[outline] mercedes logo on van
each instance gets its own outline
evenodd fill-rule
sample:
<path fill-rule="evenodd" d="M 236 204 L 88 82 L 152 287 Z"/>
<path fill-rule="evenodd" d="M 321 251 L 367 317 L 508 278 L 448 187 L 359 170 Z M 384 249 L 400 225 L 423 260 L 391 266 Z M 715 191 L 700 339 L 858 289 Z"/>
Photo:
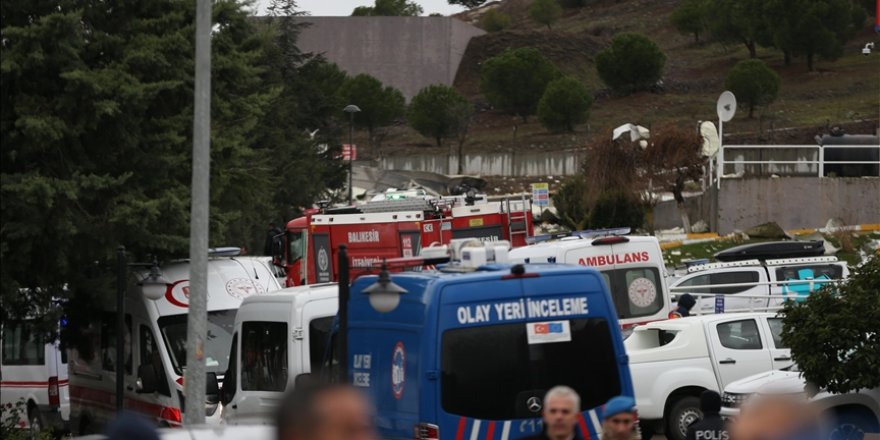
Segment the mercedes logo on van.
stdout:
<path fill-rule="evenodd" d="M 537 396 L 533 396 L 528 399 L 526 403 L 528 410 L 534 413 L 540 412 L 542 408 L 541 400 Z"/>

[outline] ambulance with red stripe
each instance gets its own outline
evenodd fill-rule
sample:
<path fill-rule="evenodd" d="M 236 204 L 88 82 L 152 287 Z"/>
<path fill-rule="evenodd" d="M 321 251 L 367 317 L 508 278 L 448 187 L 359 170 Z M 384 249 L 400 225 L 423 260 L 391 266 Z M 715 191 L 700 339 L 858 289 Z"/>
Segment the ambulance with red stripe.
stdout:
<path fill-rule="evenodd" d="M 596 268 L 609 286 L 619 321 L 627 333 L 636 325 L 652 321 L 667 319 L 671 304 L 665 278 L 667 274 L 663 261 L 662 253 L 657 237 L 628 235 L 629 228 L 575 232 L 562 236 L 536 238 L 540 241 L 529 246 L 513 249 L 510 253 L 511 261 L 523 263 L 555 263 L 574 264 Z"/>
<path fill-rule="evenodd" d="M 584 439 L 598 439 L 601 432 L 599 409 L 609 398 L 619 395 L 633 396 L 633 388 L 619 325 L 608 287 L 597 269 L 572 265 L 526 264 L 511 265 L 505 262 L 508 248 L 500 244 L 478 242 L 463 247 L 452 258 L 459 261 L 441 266 L 438 272 L 385 273 L 393 284 L 391 291 L 401 291 L 398 306 L 385 314 L 372 307 L 370 298 L 392 285 L 374 276 L 362 276 L 352 284 L 348 315 L 348 375 L 352 385 L 363 388 L 377 407 L 376 423 L 382 438 L 429 440 L 514 440 L 542 432 L 541 414 L 544 394 L 555 385 L 568 385 L 577 391 L 581 398 L 578 428 Z M 375 297 L 375 304 L 388 304 Z"/>
<path fill-rule="evenodd" d="M 36 433 L 48 428 L 61 432 L 67 431 L 70 411 L 67 357 L 58 340 L 48 342 L 33 319 L 4 321 L 2 328 L 2 354 L 0 358 L 0 404 L 16 406 L 21 401 L 19 427 L 29 429 Z"/>
<path fill-rule="evenodd" d="M 115 414 L 116 368 L 124 368 L 124 407 L 144 415 L 161 426 L 178 427 L 182 424 L 184 405 L 183 378 L 186 361 L 187 318 L 190 274 L 188 261 L 179 261 L 151 270 L 139 270 L 132 276 L 136 279 L 128 286 L 125 299 L 124 330 L 122 336 L 117 333 L 113 303 L 106 309 L 97 308 L 90 322 L 69 324 L 77 330 L 71 341 L 69 361 L 71 412 L 71 430 L 81 434 L 99 431 Z M 225 248 L 208 259 L 207 337 L 204 354 L 207 370 L 208 402 L 198 402 L 206 406 L 206 423 L 219 423 L 220 415 L 218 386 L 228 366 L 234 323 L 237 310 L 245 298 L 255 294 L 277 290 L 281 287 L 271 268 L 269 258 L 228 256 L 237 252 L 235 248 Z M 156 299 L 148 298 L 141 286 L 148 276 L 166 283 L 164 293 Z M 124 337 L 124 366 L 116 365 L 116 337 Z"/>

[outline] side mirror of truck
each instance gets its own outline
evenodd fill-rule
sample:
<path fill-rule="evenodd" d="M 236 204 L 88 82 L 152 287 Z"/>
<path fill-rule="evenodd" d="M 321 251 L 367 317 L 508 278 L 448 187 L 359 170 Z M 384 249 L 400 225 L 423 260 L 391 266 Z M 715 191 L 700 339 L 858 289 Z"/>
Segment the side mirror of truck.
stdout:
<path fill-rule="evenodd" d="M 208 372 L 206 379 L 206 403 L 211 404 L 217 404 L 220 400 L 220 389 L 219 384 L 216 373 Z"/>
<path fill-rule="evenodd" d="M 136 385 L 136 392 L 140 394 L 156 393 L 158 386 L 158 381 L 156 371 L 152 364 L 143 364 L 138 367 Z"/>
<path fill-rule="evenodd" d="M 233 399 L 236 386 L 231 370 L 227 370 L 224 374 L 224 383 L 220 390 L 219 395 L 220 401 L 224 406 L 229 404 Z"/>

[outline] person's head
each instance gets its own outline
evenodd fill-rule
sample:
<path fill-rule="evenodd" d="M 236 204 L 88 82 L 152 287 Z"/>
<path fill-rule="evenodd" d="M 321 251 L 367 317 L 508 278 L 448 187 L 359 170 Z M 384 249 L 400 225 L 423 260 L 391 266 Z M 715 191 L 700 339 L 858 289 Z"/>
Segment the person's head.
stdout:
<path fill-rule="evenodd" d="M 580 398 L 576 391 L 569 387 L 560 385 L 549 390 L 544 397 L 543 418 L 547 436 L 552 440 L 565 440 L 572 436 L 577 424 L 577 416 L 580 410 Z"/>
<path fill-rule="evenodd" d="M 711 390 L 704 390 L 700 396 L 700 409 L 704 415 L 716 415 L 720 412 L 721 406 L 721 398 L 718 392 Z"/>
<path fill-rule="evenodd" d="M 106 433 L 108 440 L 159 440 L 159 436 L 156 430 L 156 425 L 141 416 L 130 412 L 123 412 L 113 420 L 107 428 Z"/>
<path fill-rule="evenodd" d="M 276 423 L 278 440 L 374 440 L 378 438 L 373 423 L 374 412 L 372 406 L 364 395 L 357 389 L 349 385 L 304 383 L 285 395 L 278 410 Z"/>
<path fill-rule="evenodd" d="M 678 306 L 683 308 L 689 310 L 696 304 L 696 300 L 691 294 L 685 293 L 679 297 L 677 302 Z"/>
<path fill-rule="evenodd" d="M 604 405 L 602 413 L 603 417 L 603 422 L 602 424 L 603 432 L 607 434 L 609 438 L 617 440 L 628 440 L 631 436 L 637 421 L 637 416 L 635 408 L 635 402 L 632 397 L 624 396 L 616 396 L 611 399 Z"/>

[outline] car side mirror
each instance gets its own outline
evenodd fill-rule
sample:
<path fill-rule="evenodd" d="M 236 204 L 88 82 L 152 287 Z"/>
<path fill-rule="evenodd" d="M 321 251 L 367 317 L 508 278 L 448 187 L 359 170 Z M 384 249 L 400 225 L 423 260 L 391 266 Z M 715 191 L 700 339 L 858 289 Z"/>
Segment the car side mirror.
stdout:
<path fill-rule="evenodd" d="M 296 376 L 294 380 L 294 388 L 299 388 L 303 386 L 307 386 L 313 383 L 315 379 L 308 373 L 303 373 Z"/>
<path fill-rule="evenodd" d="M 147 394 L 156 392 L 158 388 L 158 381 L 156 371 L 152 364 L 143 364 L 138 367 L 136 385 L 136 392 L 140 394 Z"/>
<path fill-rule="evenodd" d="M 216 373 L 212 372 L 208 372 L 206 379 L 206 403 L 211 404 L 217 404 L 220 400 L 220 389 L 219 384 Z"/>

